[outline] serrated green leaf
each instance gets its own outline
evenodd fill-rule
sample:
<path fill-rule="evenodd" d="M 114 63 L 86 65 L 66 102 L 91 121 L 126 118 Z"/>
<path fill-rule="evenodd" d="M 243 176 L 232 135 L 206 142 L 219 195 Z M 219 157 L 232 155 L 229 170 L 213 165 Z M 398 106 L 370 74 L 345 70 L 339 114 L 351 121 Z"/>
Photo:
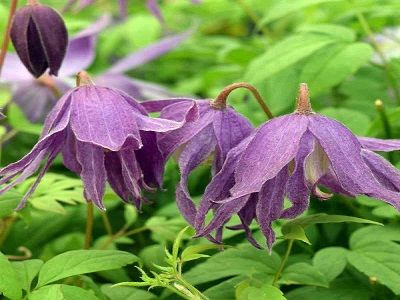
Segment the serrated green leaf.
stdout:
<path fill-rule="evenodd" d="M 351 235 L 349 245 L 350 243 L 350 248 L 354 249 L 355 248 L 359 248 L 365 245 L 373 244 L 380 241 L 393 241 L 400 242 L 400 227 L 393 225 L 385 225 L 384 227 L 380 226 L 370 226 L 364 227 L 356 231 Z"/>
<path fill-rule="evenodd" d="M 73 251 L 65 252 L 51 259 L 44 264 L 39 274 L 38 287 L 57 281 L 64 278 L 76 275 L 107 270 L 117 269 L 137 261 L 137 257 L 127 252 L 114 250 L 75 250 Z"/>
<path fill-rule="evenodd" d="M 339 2 L 343 0 L 298 0 L 294 1 L 279 1 L 275 3 L 277 4 L 273 6 L 268 9 L 267 13 L 260 22 L 260 25 L 264 25 L 271 22 L 288 15 L 299 11 L 310 6 L 327 3 Z"/>
<path fill-rule="evenodd" d="M 27 291 L 30 291 L 32 282 L 39 272 L 43 264 L 43 261 L 38 259 L 30 259 L 32 260 L 27 260 L 19 262 L 12 262 L 12 265 L 15 270 L 16 271 L 21 282 L 22 288 Z"/>
<path fill-rule="evenodd" d="M 179 232 L 173 244 L 172 251 L 172 256 L 175 261 L 178 259 L 179 251 L 180 246 L 182 241 L 183 236 L 188 229 L 189 227 L 187 226 Z"/>
<path fill-rule="evenodd" d="M 22 299 L 22 284 L 16 271 L 3 253 L 0 252 L 0 295 L 1 293 L 8 298 L 12 300 L 18 300 Z"/>
<path fill-rule="evenodd" d="M 315 286 L 328 287 L 330 282 L 325 278 L 324 274 L 320 272 L 318 268 L 314 266 L 307 263 L 299 262 L 301 263 L 297 263 L 290 265 L 284 269 L 281 279 L 278 281 L 281 283 L 291 285 L 289 284 L 311 285 Z"/>
<path fill-rule="evenodd" d="M 266 79 L 293 65 L 323 48 L 336 42 L 334 39 L 328 37 L 310 34 L 303 34 L 290 37 L 269 48 L 265 53 L 255 59 L 250 63 L 245 76 L 245 80 L 254 84 L 266 82 Z"/>
<path fill-rule="evenodd" d="M 99 298 L 95 296 L 93 292 L 83 289 L 79 287 L 61 284 L 56 284 L 45 286 L 32 292 L 29 296 L 28 300 L 41 300 L 45 299 L 58 300 L 74 300 L 78 299 L 93 300 L 99 300 Z"/>
<path fill-rule="evenodd" d="M 330 282 L 333 280 L 343 272 L 347 264 L 346 256 L 347 252 L 347 249 L 339 247 L 327 247 L 329 248 L 324 248 L 320 250 L 314 255 L 313 260 L 313 265 L 324 275 L 328 282 Z"/>

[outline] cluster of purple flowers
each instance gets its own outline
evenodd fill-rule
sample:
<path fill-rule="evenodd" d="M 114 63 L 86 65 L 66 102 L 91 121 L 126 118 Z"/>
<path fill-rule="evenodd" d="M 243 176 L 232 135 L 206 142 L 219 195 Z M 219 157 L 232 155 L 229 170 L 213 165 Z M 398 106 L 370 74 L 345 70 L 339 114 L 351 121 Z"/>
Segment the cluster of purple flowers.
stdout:
<path fill-rule="evenodd" d="M 213 242 L 222 243 L 223 228 L 233 215 L 239 215 L 240 224 L 228 228 L 235 230 L 243 230 L 251 243 L 257 247 L 261 247 L 252 236 L 250 225 L 255 219 L 266 238 L 268 246 L 272 247 L 275 237 L 271 222 L 281 218 L 295 218 L 307 210 L 311 194 L 325 201 L 336 192 L 350 197 L 365 195 L 383 200 L 400 210 L 400 172 L 375 151 L 392 151 L 400 149 L 400 141 L 356 137 L 343 124 L 312 111 L 306 84 L 301 83 L 295 112 L 269 120 L 255 130 L 248 120 L 226 104 L 226 97 L 219 97 L 215 100 L 197 100 L 189 98 L 176 98 L 139 102 L 121 90 L 95 85 L 85 71 L 77 75 L 77 87 L 66 91 L 46 118 L 42 135 L 31 151 L 19 161 L 0 169 L 1 194 L 20 183 L 40 169 L 37 179 L 23 198 L 18 208 L 22 208 L 58 154 L 62 155 L 65 166 L 82 178 L 85 198 L 101 209 L 106 209 L 102 201 L 106 181 L 123 201 L 140 207 L 144 201 L 143 190 L 151 190 L 161 187 L 165 164 L 173 153 L 177 153 L 181 177 L 176 190 L 177 204 L 183 216 L 197 231 L 197 236 L 204 236 Z M 212 156 L 212 179 L 206 189 L 199 205 L 192 200 L 188 187 L 189 173 Z M 29 37 L 23 44 L 24 52 L 17 51 L 28 70 L 35 75 L 48 68 L 55 75 L 59 69 L 52 69 L 53 59 L 45 55 L 48 51 L 31 50 Z M 41 21 L 33 17 L 28 26 L 39 26 Z M 293 204 L 284 209 L 285 196 Z M 211 210 L 214 214 L 210 221 L 206 223 L 206 217 Z M 151 118 L 148 113 L 159 112 L 159 118 Z M 122 63 L 110 69 L 123 68 Z M 44 42 L 41 49 L 48 49 Z"/>

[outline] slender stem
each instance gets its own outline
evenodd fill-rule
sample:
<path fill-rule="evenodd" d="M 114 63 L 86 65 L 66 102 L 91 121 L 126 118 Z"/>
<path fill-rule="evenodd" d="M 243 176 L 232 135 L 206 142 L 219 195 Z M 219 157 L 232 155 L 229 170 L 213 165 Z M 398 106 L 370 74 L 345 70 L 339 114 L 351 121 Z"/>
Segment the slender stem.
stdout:
<path fill-rule="evenodd" d="M 278 270 L 275 275 L 273 281 L 272 285 L 276 286 L 277 283 L 281 276 L 283 270 L 285 266 L 290 255 L 294 240 L 290 239 L 289 238 L 287 248 Z"/>
<path fill-rule="evenodd" d="M 390 64 L 386 58 L 379 45 L 376 41 L 374 37 L 374 34 L 371 29 L 366 19 L 361 11 L 357 10 L 356 11 L 356 16 L 363 30 L 367 36 L 372 46 L 380 58 L 384 66 L 384 69 L 388 80 L 393 89 L 397 103 L 399 106 L 400 104 L 400 95 L 399 86 L 395 77 L 393 76 Z"/>
<path fill-rule="evenodd" d="M 111 236 L 113 235 L 112 227 L 110 221 L 106 212 L 102 212 L 101 214 L 104 226 L 108 235 Z"/>
<path fill-rule="evenodd" d="M 270 34 L 268 30 L 268 29 L 263 26 L 260 25 L 260 20 L 257 14 L 250 5 L 243 0 L 237 0 L 238 4 L 242 7 L 243 11 L 246 12 L 246 13 L 253 22 L 258 30 L 262 31 L 262 33 L 266 36 L 268 36 Z"/>
<path fill-rule="evenodd" d="M 177 278 L 192 294 L 200 296 L 201 298 L 205 300 L 209 300 L 209 298 L 207 297 L 196 288 L 188 282 L 181 276 L 178 274 L 177 273 Z"/>
<path fill-rule="evenodd" d="M 93 203 L 88 201 L 87 206 L 86 226 L 84 245 L 84 249 L 89 249 L 92 241 L 93 228 L 94 214 L 94 210 Z"/>
<path fill-rule="evenodd" d="M 227 98 L 232 91 L 237 89 L 240 88 L 245 88 L 249 90 L 253 95 L 256 99 L 258 103 L 269 119 L 273 119 L 273 115 L 265 102 L 261 96 L 256 88 L 250 84 L 245 82 L 240 82 L 238 83 L 234 83 L 224 88 L 217 97 L 211 104 L 214 108 L 218 109 L 222 109 L 226 107 Z"/>
<path fill-rule="evenodd" d="M 164 287 L 176 294 L 180 296 L 184 299 L 191 300 L 193 300 L 192 297 L 189 296 L 183 293 L 176 288 L 169 285 L 167 285 Z"/>
<path fill-rule="evenodd" d="M 32 257 L 32 252 L 27 248 L 22 246 L 17 249 L 17 250 L 22 253 L 24 254 L 22 255 L 6 255 L 7 259 L 12 260 L 24 260 L 28 259 Z"/>
<path fill-rule="evenodd" d="M 8 47 L 10 40 L 10 35 L 12 20 L 17 8 L 18 0 L 11 0 L 8 19 L 5 32 L 0 50 L 0 74 L 1 76 L 2 67 L 3 67 Z"/>

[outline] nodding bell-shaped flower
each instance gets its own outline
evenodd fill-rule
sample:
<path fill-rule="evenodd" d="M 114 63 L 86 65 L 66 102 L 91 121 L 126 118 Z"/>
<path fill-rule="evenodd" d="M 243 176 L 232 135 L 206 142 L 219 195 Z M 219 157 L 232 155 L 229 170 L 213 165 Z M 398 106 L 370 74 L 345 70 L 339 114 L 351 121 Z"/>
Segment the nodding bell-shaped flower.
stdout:
<path fill-rule="evenodd" d="M 164 132 L 181 127 L 185 122 L 198 116 L 197 107 L 194 103 L 182 112 L 183 120 L 175 121 L 148 117 L 145 109 L 132 98 L 122 92 L 109 88 L 95 86 L 85 72 L 80 72 L 77 78 L 77 87 L 67 92 L 57 103 L 46 119 L 41 137 L 31 151 L 19 161 L 0 169 L 0 184 L 9 183 L 0 189 L 1 194 L 33 175 L 43 160 L 45 164 L 40 171 L 35 182 L 24 196 L 18 207 L 22 208 L 35 189 L 57 155 L 61 153 L 66 167 L 72 171 L 80 175 L 83 181 L 85 198 L 100 208 L 105 209 L 102 200 L 107 180 L 113 189 L 125 202 L 133 203 L 140 208 L 143 199 L 141 193 L 142 189 L 152 189 L 152 186 L 160 186 L 164 167 L 162 157 L 156 143 L 156 132 Z"/>
<path fill-rule="evenodd" d="M 382 157 L 371 151 L 391 151 L 399 149 L 400 141 L 386 141 L 368 138 L 358 138 L 341 123 L 312 111 L 306 84 L 300 86 L 296 112 L 273 119 L 260 126 L 252 135 L 230 151 L 221 170 L 212 180 L 206 189 L 196 216 L 195 225 L 199 236 L 204 236 L 215 230 L 219 230 L 233 215 L 238 214 L 243 223 L 231 229 L 244 229 L 250 242 L 257 246 L 257 242 L 251 237 L 250 224 L 255 218 L 267 240 L 270 249 L 276 237 L 271 226 L 273 221 L 282 218 L 294 218 L 304 212 L 308 207 L 311 193 L 322 200 L 329 198 L 332 194 L 323 191 L 318 187 L 322 186 L 333 192 L 349 196 L 364 195 L 383 200 L 400 210 L 400 172 Z M 214 210 L 214 216 L 210 223 L 204 225 L 205 217 L 209 210 Z M 291 207 L 284 209 L 283 204 L 285 196 L 293 203 Z"/>
<path fill-rule="evenodd" d="M 249 121 L 231 107 L 226 105 L 226 99 L 233 88 L 228 87 L 214 100 L 195 100 L 199 108 L 199 119 L 192 122 L 189 122 L 177 130 L 157 134 L 158 144 L 165 161 L 175 152 L 179 154 L 178 162 L 181 174 L 181 178 L 176 190 L 177 204 L 183 216 L 189 223 L 193 225 L 197 211 L 196 207 L 190 195 L 188 188 L 188 179 L 191 172 L 202 163 L 206 161 L 213 154 L 212 170 L 212 174 L 219 172 L 223 165 L 229 150 L 236 146 L 252 132 L 253 128 Z M 180 117 L 192 104 L 193 99 L 177 98 L 168 100 L 148 101 L 141 103 L 149 112 L 160 112 L 160 117 L 177 121 Z"/>
<path fill-rule="evenodd" d="M 47 6 L 39 4 L 36 0 L 30 0 L 28 5 L 18 10 L 15 15 L 13 20 L 10 34 L 12 42 L 19 57 L 25 66 L 34 77 L 40 77 L 48 68 L 50 74 L 57 76 L 59 70 L 65 55 L 68 41 L 68 36 L 66 27 L 62 18 L 58 12 Z"/>

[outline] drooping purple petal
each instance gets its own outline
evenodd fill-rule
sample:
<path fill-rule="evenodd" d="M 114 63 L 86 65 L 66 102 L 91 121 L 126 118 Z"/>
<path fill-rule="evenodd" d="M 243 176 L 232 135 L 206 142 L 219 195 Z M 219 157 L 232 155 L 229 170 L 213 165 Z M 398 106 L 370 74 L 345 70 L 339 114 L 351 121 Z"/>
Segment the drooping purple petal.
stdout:
<path fill-rule="evenodd" d="M 309 128 L 313 135 L 317 138 L 331 162 L 332 168 L 336 175 L 340 184 L 343 188 L 351 193 L 358 194 L 363 194 L 381 199 L 400 210 L 400 193 L 389 190 L 379 182 L 374 176 L 372 172 L 362 159 L 361 154 L 361 144 L 357 139 L 348 129 L 338 122 L 320 115 L 314 115 L 310 120 Z"/>
<path fill-rule="evenodd" d="M 314 144 L 314 138 L 308 130 L 303 136 L 300 142 L 300 147 L 298 152 L 295 158 L 295 168 L 292 174 L 288 180 L 286 193 L 288 198 L 292 202 L 292 206 L 288 208 L 283 211 L 281 217 L 284 218 L 288 218 L 292 219 L 303 213 L 307 209 L 309 202 L 310 192 L 307 185 L 305 181 L 304 171 L 305 167 L 305 161 L 309 154 L 312 152 Z"/>
<path fill-rule="evenodd" d="M 141 187 L 139 183 L 143 181 L 142 173 L 136 159 L 135 152 L 130 149 L 126 148 L 119 151 L 119 156 L 121 163 L 122 170 L 122 174 L 124 181 L 125 185 L 129 191 L 133 202 L 138 209 L 142 208 L 141 207 Z"/>
<path fill-rule="evenodd" d="M 364 137 L 357 137 L 360 142 L 363 148 L 367 149 L 371 151 L 377 151 L 388 152 L 400 150 L 400 140 L 393 140 L 395 139 L 389 140 L 385 140 L 376 138 Z"/>
<path fill-rule="evenodd" d="M 106 172 L 104 162 L 104 150 L 97 146 L 92 145 L 88 143 L 77 141 L 76 149 L 77 151 L 77 159 L 82 168 L 80 176 L 84 184 L 84 192 L 85 198 L 89 201 L 93 202 L 96 206 L 103 210 L 105 210 L 102 200 L 103 198 L 106 180 Z"/>
<path fill-rule="evenodd" d="M 141 49 L 128 56 L 123 58 L 115 63 L 113 66 L 108 69 L 105 73 L 123 73 L 133 69 L 159 57 L 175 48 L 184 41 L 192 34 L 192 29 L 183 33 L 171 36 L 163 39 L 151 45 Z"/>
<path fill-rule="evenodd" d="M 124 178 L 122 174 L 122 170 L 121 163 L 118 153 L 109 151 L 105 153 L 105 165 L 107 174 L 107 178 L 109 183 L 112 188 L 121 199 L 127 203 L 131 202 L 130 201 L 129 190 L 125 185 Z"/>
<path fill-rule="evenodd" d="M 285 192 L 286 185 L 288 178 L 288 170 L 286 166 L 273 178 L 265 182 L 262 187 L 258 195 L 258 200 L 256 208 L 256 212 L 257 220 L 260 226 L 261 231 L 266 237 L 268 246 L 270 251 L 275 240 L 275 234 L 272 228 L 272 222 L 278 219 L 281 215 L 283 208 L 283 204 Z"/>
<path fill-rule="evenodd" d="M 215 146 L 216 142 L 212 126 L 210 124 L 193 137 L 193 138 L 186 146 L 180 155 L 179 160 L 179 165 L 181 174 L 181 178 L 176 191 L 177 203 L 178 207 L 186 220 L 191 224 L 194 225 L 196 213 L 196 208 L 190 195 L 188 188 L 188 179 L 191 172 L 210 155 Z"/>
<path fill-rule="evenodd" d="M 362 150 L 361 154 L 364 161 L 369 167 L 373 173 L 374 177 L 383 185 L 390 190 L 400 192 L 400 171 L 394 167 L 385 159 L 383 157 L 368 150 Z"/>
<path fill-rule="evenodd" d="M 113 151 L 118 151 L 129 137 L 135 140 L 137 149 L 142 146 L 140 138 L 139 129 L 135 120 L 136 116 L 131 107 L 121 96 L 111 89 L 91 86 L 86 86 L 76 89 L 72 96 L 71 127 L 76 137 L 79 141 L 91 143 Z"/>
<path fill-rule="evenodd" d="M 233 196 L 248 194 L 259 191 L 264 182 L 276 176 L 295 156 L 300 146 L 300 141 L 308 126 L 308 117 L 300 115 L 293 114 L 273 119 L 258 129 L 253 139 L 243 154 L 236 167 L 235 180 L 235 186 L 230 190 Z"/>
<path fill-rule="evenodd" d="M 80 164 L 77 159 L 77 142 L 75 137 L 70 127 L 69 126 L 66 130 L 65 137 L 65 145 L 61 150 L 63 158 L 64 165 L 70 170 L 76 173 L 76 174 L 80 174 L 82 170 L 82 168 Z"/>

